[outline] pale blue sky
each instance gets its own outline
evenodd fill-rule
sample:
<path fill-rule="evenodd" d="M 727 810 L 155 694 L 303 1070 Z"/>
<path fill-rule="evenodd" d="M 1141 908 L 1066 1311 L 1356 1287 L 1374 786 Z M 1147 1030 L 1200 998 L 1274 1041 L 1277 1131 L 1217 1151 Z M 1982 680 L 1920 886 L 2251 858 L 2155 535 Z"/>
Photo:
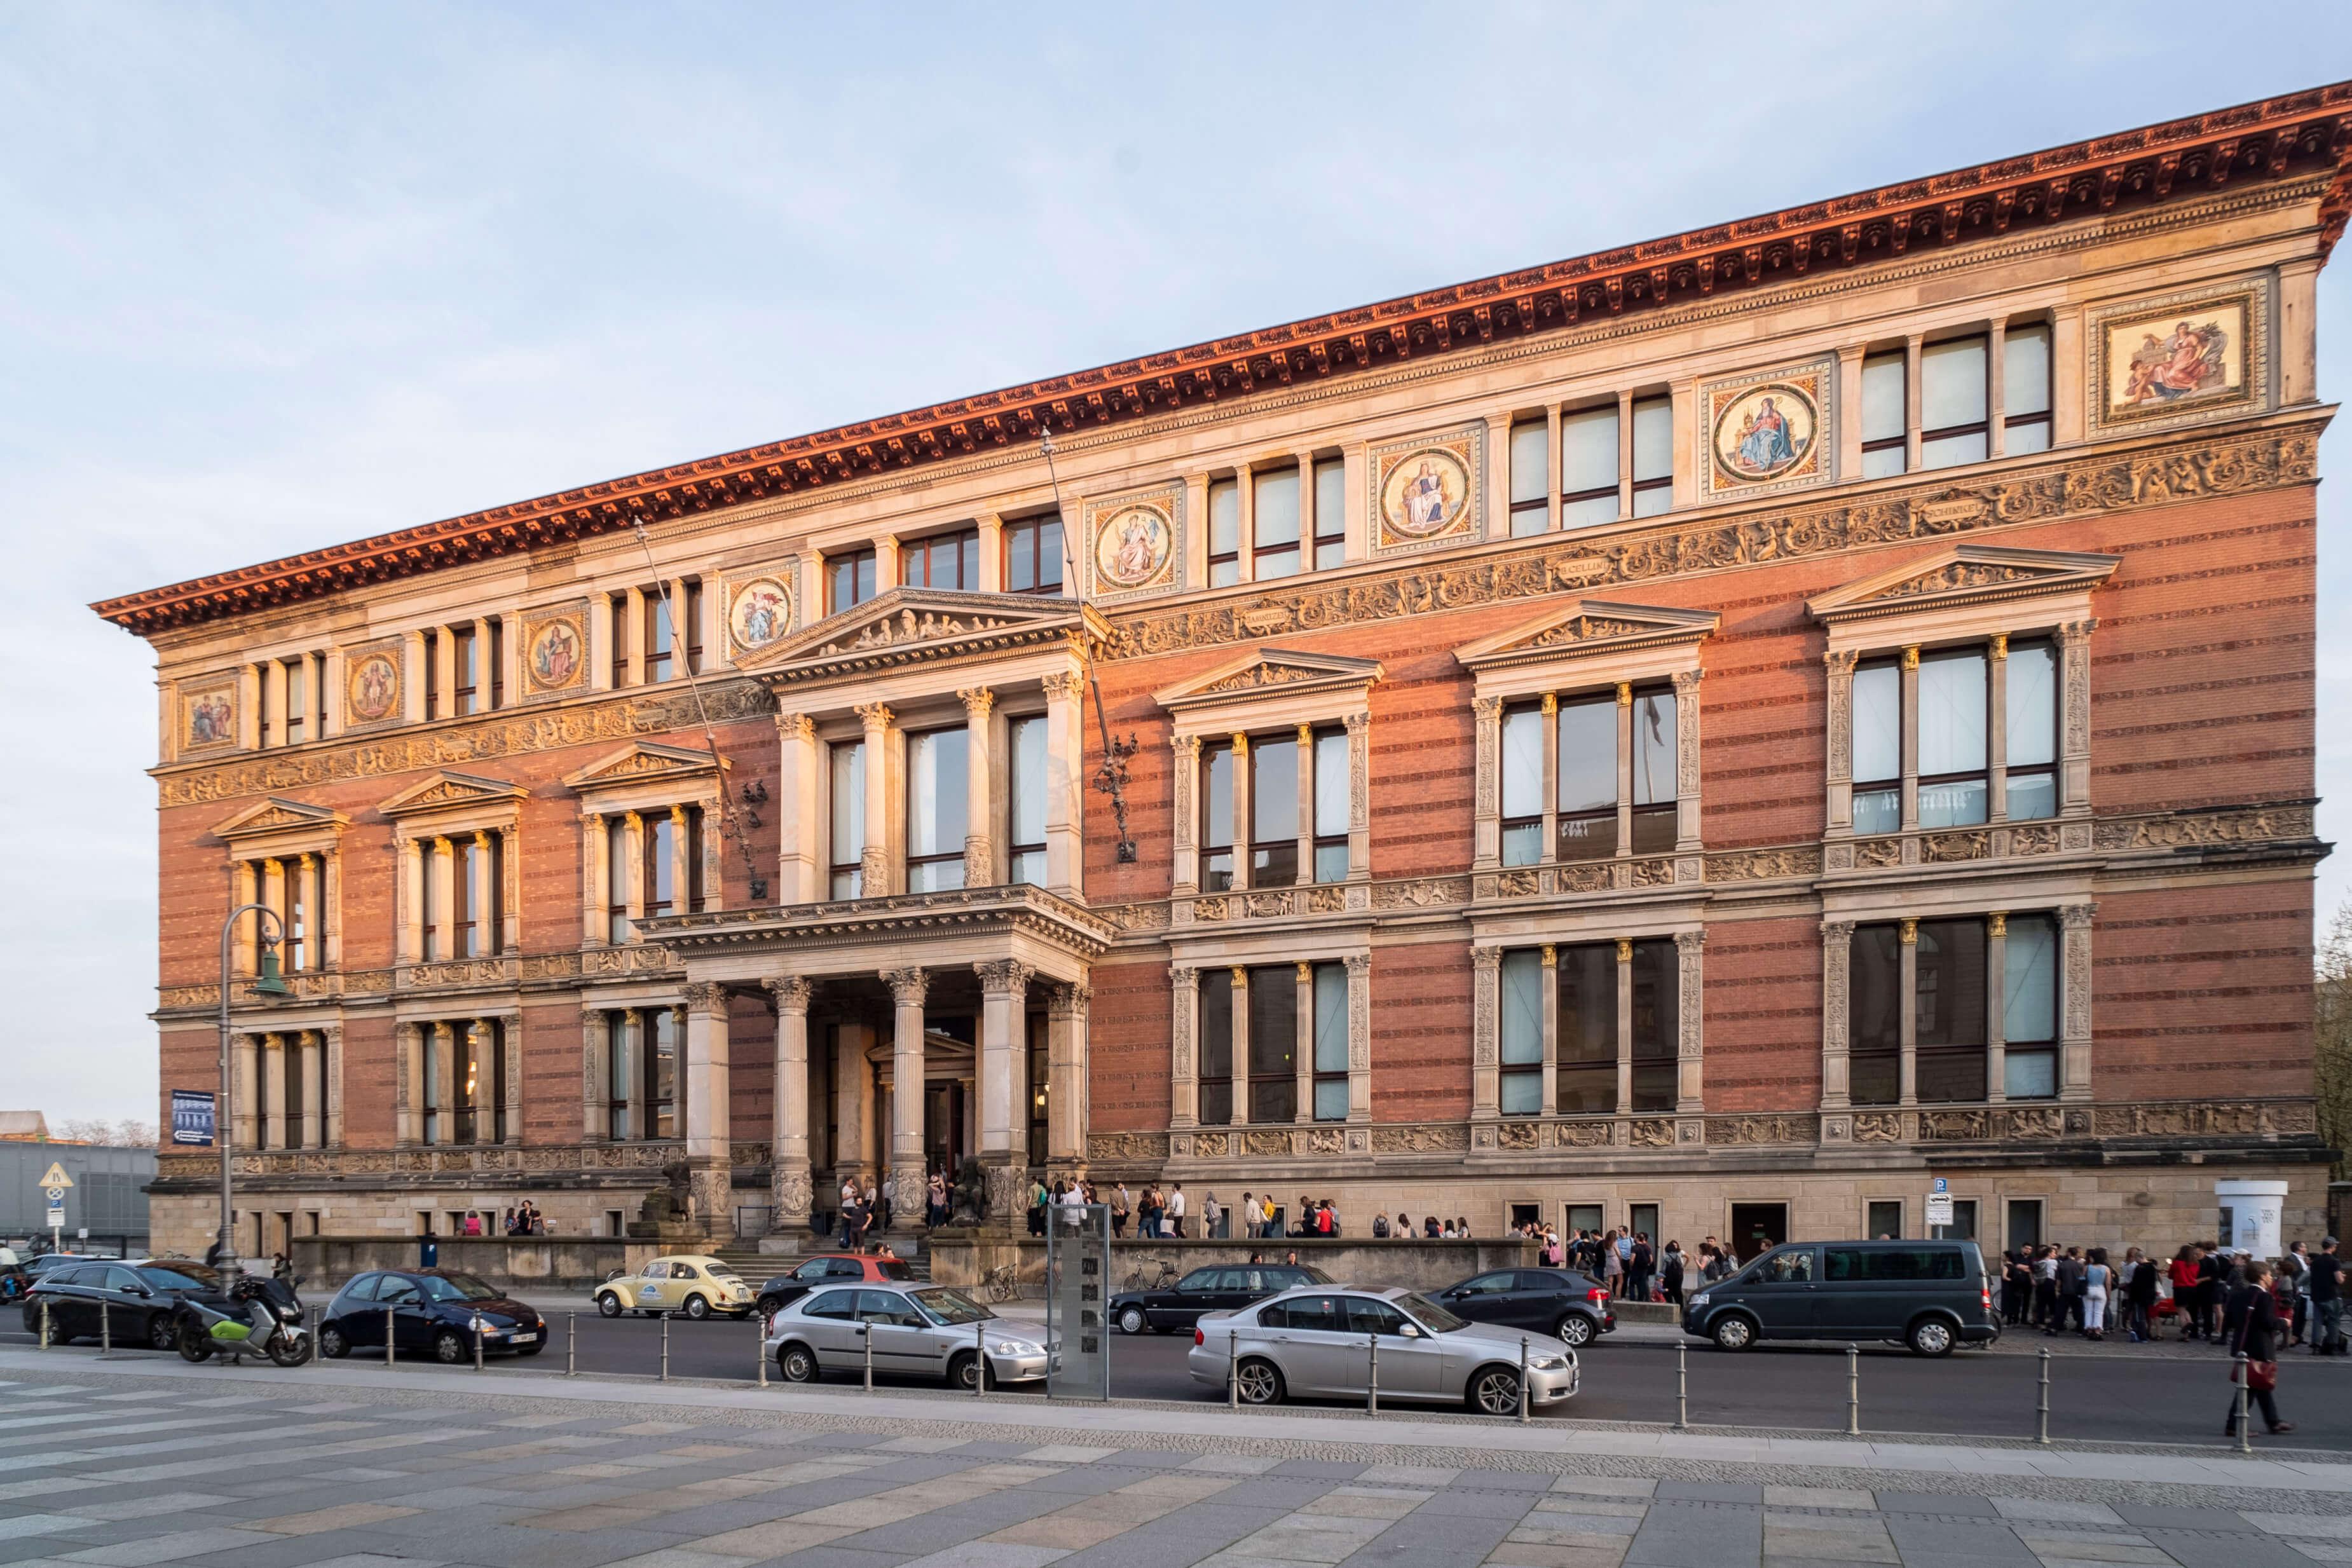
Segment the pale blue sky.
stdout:
<path fill-rule="evenodd" d="M 18 762 L 0 775 L 0 811 L 16 828 L 0 954 L 13 1018 L 0 1036 L 0 1104 L 113 1117 L 153 1115 L 153 704 L 146 646 L 88 614 L 86 601 L 971 392 L 2352 76 L 2352 6 L 2265 6 L 2248 26 L 2205 5 L 1728 6 L 1189 5 L 1129 21 L 1108 8 L 19 4 L 0 16 L 0 455 L 17 619 L 0 714 Z M 2352 693 L 2345 571 L 2325 564 L 2323 720 Z M 2352 364 L 2343 263 L 2322 274 L 2322 393 L 2342 396 Z M 2342 789 L 2352 749 L 2323 727 L 2321 791 Z M 2328 866 L 2323 908 L 2352 890 L 2352 864 Z M 2326 472 L 2352 459 L 2342 431 L 2327 438 Z"/>

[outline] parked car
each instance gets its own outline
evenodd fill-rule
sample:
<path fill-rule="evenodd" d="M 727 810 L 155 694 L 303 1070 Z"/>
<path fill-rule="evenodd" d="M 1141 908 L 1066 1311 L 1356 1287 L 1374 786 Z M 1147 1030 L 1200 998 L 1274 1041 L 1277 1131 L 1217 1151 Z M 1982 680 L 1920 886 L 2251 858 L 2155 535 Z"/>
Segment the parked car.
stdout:
<path fill-rule="evenodd" d="M 1209 1265 L 1188 1272 L 1171 1287 L 1120 1292 L 1110 1299 L 1110 1321 L 1130 1336 L 1150 1332 L 1170 1332 L 1193 1328 L 1204 1312 L 1234 1310 L 1280 1291 L 1310 1285 L 1334 1283 L 1328 1275 L 1312 1266 L 1289 1264 Z"/>
<path fill-rule="evenodd" d="M 382 1352 L 387 1336 L 387 1312 L 394 1352 L 430 1352 L 440 1363 L 456 1364 L 472 1359 L 478 1324 L 484 1352 L 537 1355 L 550 1338 L 544 1320 L 536 1310 L 468 1273 L 432 1269 L 362 1273 L 343 1286 L 328 1306 L 319 1325 L 319 1350 L 330 1358 Z"/>
<path fill-rule="evenodd" d="M 634 1274 L 617 1275 L 595 1288 L 594 1300 L 601 1315 L 611 1319 L 628 1312 L 660 1313 L 680 1312 L 699 1322 L 716 1312 L 740 1318 L 750 1315 L 755 1305 L 752 1291 L 725 1260 L 704 1255 L 677 1255 L 649 1260 Z"/>
<path fill-rule="evenodd" d="M 905 1260 L 842 1253 L 814 1255 L 788 1273 L 771 1278 L 757 1289 L 755 1308 L 763 1316 L 769 1316 L 819 1284 L 838 1281 L 871 1281 L 880 1282 L 910 1281 L 914 1276 Z"/>
<path fill-rule="evenodd" d="M 870 1283 L 856 1286 L 823 1286 L 787 1304 L 772 1321 L 764 1343 L 785 1382 L 814 1383 L 829 1371 L 863 1373 L 871 1340 L 872 1364 L 877 1375 L 941 1379 L 951 1386 L 971 1391 L 982 1375 L 983 1354 L 990 1385 L 1040 1380 L 1047 1374 L 1047 1354 L 1040 1332 L 997 1318 L 991 1309 L 952 1286 Z"/>
<path fill-rule="evenodd" d="M 1737 1274 L 1689 1296 L 1682 1322 L 1685 1333 L 1709 1339 L 1720 1349 L 1739 1352 L 1762 1340 L 1899 1340 L 1921 1356 L 1946 1356 L 1958 1344 L 1991 1343 L 2001 1329 L 1976 1243 L 1960 1240 L 1880 1240 L 1786 1244 L 1769 1250 Z"/>
<path fill-rule="evenodd" d="M 1187 1365 L 1195 1382 L 1224 1389 L 1229 1371 L 1244 1403 L 1272 1406 L 1292 1396 L 1364 1401 L 1372 1377 L 1371 1342 L 1377 1337 L 1379 1394 L 1385 1400 L 1465 1403 L 1473 1413 L 1504 1416 L 1518 1411 L 1521 1346 L 1525 1342 L 1528 1406 L 1538 1409 L 1574 1396 L 1580 1374 L 1576 1351 L 1554 1338 L 1468 1322 L 1418 1292 L 1397 1289 L 1372 1291 L 1317 1287 L 1286 1292 L 1250 1308 L 1205 1314 L 1196 1327 Z"/>
<path fill-rule="evenodd" d="M 1566 1269 L 1501 1269 L 1475 1275 L 1433 1293 L 1434 1298 L 1455 1314 L 1476 1322 L 1540 1332 L 1580 1350 L 1617 1326 L 1608 1291 L 1584 1274 Z"/>
<path fill-rule="evenodd" d="M 22 1303 L 25 1330 L 37 1337 L 43 1308 L 49 1312 L 52 1343 L 68 1343 L 79 1338 L 109 1339 L 115 1345 L 141 1345 L 165 1352 L 175 1347 L 174 1310 L 185 1299 L 222 1311 L 229 1305 L 219 1274 L 203 1263 L 176 1259 L 97 1261 L 69 1258 L 37 1277 Z"/>

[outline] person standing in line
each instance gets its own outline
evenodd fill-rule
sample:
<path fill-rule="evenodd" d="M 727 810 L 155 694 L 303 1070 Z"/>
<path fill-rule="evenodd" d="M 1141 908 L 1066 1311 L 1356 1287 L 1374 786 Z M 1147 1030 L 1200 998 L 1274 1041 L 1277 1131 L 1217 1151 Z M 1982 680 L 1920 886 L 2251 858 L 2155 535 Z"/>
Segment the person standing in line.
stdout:
<path fill-rule="evenodd" d="M 2275 1399 L 2279 1321 L 2275 1303 L 2269 1287 L 2271 1270 L 2264 1260 L 2249 1257 L 2243 1266 L 2243 1281 L 2231 1291 L 2228 1311 L 2239 1322 L 2233 1338 L 2226 1343 L 2232 1355 L 2242 1354 L 2246 1360 L 2233 1363 L 2233 1377 L 2243 1375 L 2251 1402 L 2259 1406 L 2270 1434 L 2277 1435 L 2294 1430 L 2294 1424 L 2281 1419 Z M 2224 1436 L 2236 1436 L 2239 1397 L 2233 1389 L 2225 1422 Z"/>
<path fill-rule="evenodd" d="M 1110 1207 L 1110 1218 L 1114 1238 L 1123 1238 L 1132 1207 L 1131 1196 L 1123 1178 L 1114 1189 Z"/>
<path fill-rule="evenodd" d="M 2200 1254 L 2194 1244 L 2185 1244 L 2177 1252 L 2168 1269 L 2177 1314 L 2183 1320 L 2182 1337 L 2185 1341 L 2204 1338 L 2198 1313 L 2199 1270 Z"/>
<path fill-rule="evenodd" d="M 2311 1354 L 2343 1354 L 2345 1343 L 2342 1323 L 2344 1267 L 2337 1254 L 2337 1238 L 2324 1237 L 2319 1252 L 2309 1260 L 2308 1273 L 2312 1313 L 2308 1329 Z"/>
<path fill-rule="evenodd" d="M 2218 1243 L 2200 1245 L 2196 1296 L 2200 1328 L 2203 1337 L 2212 1341 L 2226 1332 L 2220 1320 L 2224 1304 L 2231 1266 L 2230 1258 L 2221 1250 Z"/>
<path fill-rule="evenodd" d="M 2154 1261 L 2136 1247 L 2127 1251 L 2126 1268 L 2126 1323 L 2132 1343 L 2150 1343 L 2154 1340 L 2153 1308 L 2157 1298 L 2158 1270 Z"/>
<path fill-rule="evenodd" d="M 1612 1229 L 1604 1239 L 1601 1249 L 1601 1283 L 1612 1299 L 1622 1297 L 1624 1283 L 1624 1266 L 1622 1254 L 1617 1244 L 1617 1233 Z"/>
<path fill-rule="evenodd" d="M 2083 1319 L 2084 1337 L 2093 1341 L 2103 1340 L 2110 1291 L 2111 1275 L 2105 1249 L 2090 1249 L 2084 1266 Z"/>
<path fill-rule="evenodd" d="M 2303 1343 L 2309 1315 L 2309 1260 L 2305 1243 L 2297 1239 L 2282 1260 L 2277 1276 L 2291 1294 L 2291 1320 L 2288 1344 L 2296 1345 Z"/>
<path fill-rule="evenodd" d="M 1204 1239 L 1225 1239 L 1225 1214 L 1213 1191 L 1205 1194 L 1202 1212 L 1202 1232 Z"/>
<path fill-rule="evenodd" d="M 1412 1239 L 1415 1233 L 1408 1214 L 1401 1211 L 1395 1218 L 1392 1234 L 1397 1239 Z"/>
<path fill-rule="evenodd" d="M 1184 1227 L 1187 1209 L 1187 1202 L 1181 1182 L 1174 1184 L 1166 1204 L 1166 1216 L 1175 1239 L 1185 1239 Z"/>
<path fill-rule="evenodd" d="M 1685 1260 L 1677 1241 L 1670 1239 L 1666 1244 L 1662 1260 L 1662 1282 L 1664 1298 L 1667 1302 L 1679 1308 L 1684 1298 Z"/>

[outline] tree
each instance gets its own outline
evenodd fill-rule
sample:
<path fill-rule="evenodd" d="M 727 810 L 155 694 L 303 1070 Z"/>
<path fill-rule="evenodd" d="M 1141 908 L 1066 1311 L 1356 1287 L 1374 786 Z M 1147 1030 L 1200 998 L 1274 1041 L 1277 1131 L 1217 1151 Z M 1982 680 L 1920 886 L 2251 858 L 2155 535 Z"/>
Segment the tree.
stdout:
<path fill-rule="evenodd" d="M 151 1148 L 157 1145 L 158 1133 L 155 1124 L 133 1119 L 126 1119 L 116 1124 L 112 1142 L 121 1146 L 134 1148 Z"/>
<path fill-rule="evenodd" d="M 2352 1148 L 2352 903 L 2338 908 L 2317 951 L 2315 989 L 2315 1088 L 2319 1134 L 2324 1142 L 2339 1153 L 2332 1177 L 2345 1180 L 2347 1166 L 2343 1152 Z"/>
<path fill-rule="evenodd" d="M 55 1141 L 105 1145 L 113 1142 L 111 1124 L 97 1118 L 74 1118 L 61 1121 L 51 1132 Z"/>

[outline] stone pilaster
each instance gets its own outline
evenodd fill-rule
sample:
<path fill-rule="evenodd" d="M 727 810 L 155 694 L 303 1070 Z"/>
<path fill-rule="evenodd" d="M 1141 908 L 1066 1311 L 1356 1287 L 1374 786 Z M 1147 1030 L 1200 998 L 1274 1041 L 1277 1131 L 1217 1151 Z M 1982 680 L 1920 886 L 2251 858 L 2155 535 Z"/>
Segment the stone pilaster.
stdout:
<path fill-rule="evenodd" d="M 814 1198 L 809 1155 L 809 1110 L 808 1014 L 813 990 L 812 982 L 803 977 L 779 977 L 763 982 L 772 997 L 776 1014 L 776 1033 L 773 1070 L 771 1155 L 772 1233 L 794 1233 L 806 1227 Z"/>

